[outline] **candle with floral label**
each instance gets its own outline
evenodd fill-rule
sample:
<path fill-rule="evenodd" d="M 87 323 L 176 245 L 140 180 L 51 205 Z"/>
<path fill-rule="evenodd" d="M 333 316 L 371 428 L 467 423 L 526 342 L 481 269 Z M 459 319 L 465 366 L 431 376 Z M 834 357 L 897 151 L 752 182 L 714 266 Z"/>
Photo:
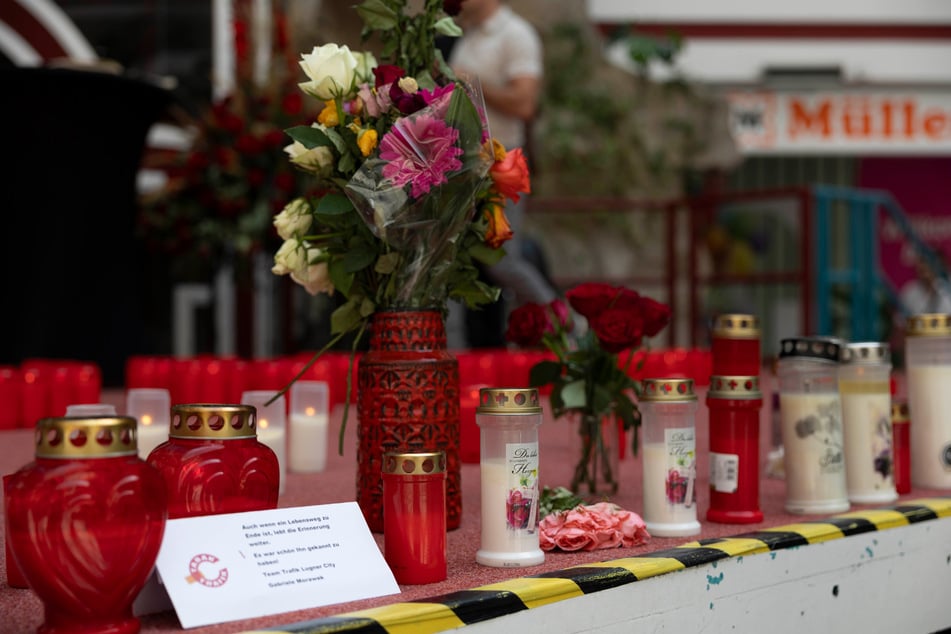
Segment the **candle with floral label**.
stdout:
<path fill-rule="evenodd" d="M 838 388 L 838 362 L 842 345 L 826 337 L 783 338 L 777 368 L 779 382 L 781 422 L 784 451 L 784 468 L 786 484 L 786 511 L 796 514 L 830 513 L 847 511 L 850 507 L 847 494 L 843 443 L 841 403 Z"/>
<path fill-rule="evenodd" d="M 541 423 L 542 410 L 537 389 L 516 389 L 484 388 L 480 391 L 480 404 L 476 411 L 476 421 L 480 428 L 481 500 L 481 546 L 476 555 L 476 561 L 483 565 L 499 567 L 523 567 L 544 563 L 544 553 L 539 546 L 538 521 L 539 486 L 538 427 Z"/>
<path fill-rule="evenodd" d="M 912 485 L 940 489 L 951 489 L 951 417 L 947 416 L 951 407 L 951 314 L 923 314 L 912 316 L 908 321 L 906 338 L 908 403 L 913 422 L 910 428 L 911 464 Z"/>
<path fill-rule="evenodd" d="M 642 415 L 644 519 L 649 533 L 659 536 L 685 536 L 699 533 L 702 528 L 697 518 L 696 489 L 696 458 L 695 417 L 697 402 L 692 379 L 672 378 L 644 379 L 643 392 L 639 406 Z"/>

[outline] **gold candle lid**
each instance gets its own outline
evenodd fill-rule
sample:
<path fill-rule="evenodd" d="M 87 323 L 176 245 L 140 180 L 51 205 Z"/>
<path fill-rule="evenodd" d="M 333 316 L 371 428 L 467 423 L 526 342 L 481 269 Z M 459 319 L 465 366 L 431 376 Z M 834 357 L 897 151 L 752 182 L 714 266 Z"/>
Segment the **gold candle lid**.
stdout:
<path fill-rule="evenodd" d="M 886 364 L 890 364 L 891 360 L 889 344 L 884 342 L 856 342 L 846 344 L 840 351 L 840 362 L 847 364 L 859 364 L 863 365 Z"/>
<path fill-rule="evenodd" d="M 482 414 L 507 415 L 523 415 L 538 414 L 542 412 L 537 388 L 481 388 L 479 394 L 479 405 L 476 409 L 476 413 Z"/>
<path fill-rule="evenodd" d="M 119 457 L 137 454 L 136 421 L 134 417 L 120 416 L 105 416 L 101 417 L 65 417 L 45 418 L 38 421 L 35 428 L 35 457 L 40 458 L 59 458 L 63 459 Z"/>
<path fill-rule="evenodd" d="M 710 382 L 710 386 L 707 394 L 708 398 L 714 398 L 744 400 L 762 399 L 759 377 L 754 375 L 749 376 L 729 375 L 712 375 Z"/>
<path fill-rule="evenodd" d="M 951 335 L 951 314 L 941 313 L 924 313 L 909 317 L 906 324 L 906 332 L 907 336 L 947 336 Z"/>
<path fill-rule="evenodd" d="M 694 380 L 687 378 L 655 378 L 642 380 L 643 390 L 641 401 L 648 402 L 687 402 L 696 401 L 697 397 L 694 391 Z"/>
<path fill-rule="evenodd" d="M 903 401 L 892 402 L 891 409 L 891 417 L 892 423 L 906 423 L 910 422 L 910 413 L 908 403 Z"/>
<path fill-rule="evenodd" d="M 445 452 L 388 452 L 384 453 L 382 473 L 405 476 L 438 474 L 447 472 Z"/>
<path fill-rule="evenodd" d="M 250 405 L 240 404 L 181 404 L 172 406 L 169 438 L 215 439 L 222 440 L 256 438 L 256 408 Z"/>
<path fill-rule="evenodd" d="M 758 318 L 750 314 L 724 314 L 716 316 L 713 326 L 713 332 L 714 336 L 735 339 L 754 339 L 760 337 L 760 331 Z"/>

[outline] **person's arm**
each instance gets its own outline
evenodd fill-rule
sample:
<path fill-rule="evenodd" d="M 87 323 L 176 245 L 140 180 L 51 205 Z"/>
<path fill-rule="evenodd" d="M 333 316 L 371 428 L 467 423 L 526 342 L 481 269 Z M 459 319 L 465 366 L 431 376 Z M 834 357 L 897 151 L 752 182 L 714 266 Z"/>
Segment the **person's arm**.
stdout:
<path fill-rule="evenodd" d="M 537 111 L 541 82 L 539 78 L 534 76 L 516 76 L 503 85 L 495 85 L 483 84 L 482 89 L 484 98 L 487 106 L 509 116 L 516 117 L 524 121 L 531 121 L 535 116 Z"/>

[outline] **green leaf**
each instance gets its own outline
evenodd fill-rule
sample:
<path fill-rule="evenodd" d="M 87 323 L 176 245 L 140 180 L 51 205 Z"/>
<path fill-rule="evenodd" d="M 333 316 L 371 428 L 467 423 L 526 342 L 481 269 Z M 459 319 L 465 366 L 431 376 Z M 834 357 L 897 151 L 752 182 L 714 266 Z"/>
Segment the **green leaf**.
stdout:
<path fill-rule="evenodd" d="M 381 255 L 377 260 L 374 269 L 377 272 L 384 275 L 391 274 L 396 270 L 400 260 L 399 254 L 394 252 Z"/>
<path fill-rule="evenodd" d="M 548 360 L 544 360 L 537 363 L 530 368 L 529 377 L 530 385 L 536 387 L 556 382 L 561 378 L 563 365 L 560 362 Z"/>
<path fill-rule="evenodd" d="M 338 259 L 332 259 L 328 264 L 329 275 L 334 285 L 335 289 L 345 296 L 349 296 L 355 277 L 355 275 L 345 270 L 342 260 Z"/>
<path fill-rule="evenodd" d="M 345 304 L 334 310 L 331 316 L 331 329 L 332 333 L 339 333 L 348 332 L 357 328 L 362 320 L 360 312 L 360 306 L 362 303 L 362 298 L 354 297 L 349 300 Z"/>
<path fill-rule="evenodd" d="M 362 244 L 358 244 L 351 247 L 344 255 L 342 259 L 344 270 L 349 273 L 355 273 L 364 269 L 372 264 L 377 258 L 377 252 L 370 245 Z"/>
<path fill-rule="evenodd" d="M 434 26 L 436 32 L 442 35 L 453 37 L 461 37 L 463 33 L 462 29 L 456 24 L 452 17 L 446 16 L 437 21 Z"/>
<path fill-rule="evenodd" d="M 505 250 L 501 248 L 494 249 L 483 243 L 478 243 L 469 248 L 469 252 L 472 258 L 480 262 L 490 266 L 499 262 L 506 254 Z"/>
<path fill-rule="evenodd" d="M 317 214 L 331 216 L 347 214 L 354 210 L 353 204 L 348 197 L 340 193 L 329 193 L 320 198 L 316 206 L 315 210 Z"/>
<path fill-rule="evenodd" d="M 321 146 L 332 147 L 336 145 L 330 137 L 318 128 L 307 126 L 296 126 L 285 131 L 292 139 L 299 142 L 307 148 L 310 149 Z"/>
<path fill-rule="evenodd" d="M 356 6 L 355 9 L 362 19 L 367 28 L 374 30 L 388 30 L 394 28 L 398 25 L 398 14 L 389 7 L 381 0 L 366 0 L 361 4 Z"/>

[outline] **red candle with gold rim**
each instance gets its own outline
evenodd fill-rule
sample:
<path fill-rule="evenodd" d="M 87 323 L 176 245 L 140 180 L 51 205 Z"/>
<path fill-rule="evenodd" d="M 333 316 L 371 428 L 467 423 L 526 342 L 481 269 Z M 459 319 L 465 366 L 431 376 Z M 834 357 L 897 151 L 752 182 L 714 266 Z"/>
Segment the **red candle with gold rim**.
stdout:
<path fill-rule="evenodd" d="M 174 518 L 272 509 L 277 507 L 280 476 L 277 456 L 270 448 L 257 440 L 255 407 L 247 405 L 215 404 L 181 404 L 172 406 L 168 440 L 154 449 L 148 457 L 148 462 L 158 469 L 164 479 L 168 493 L 169 518 Z"/>
<path fill-rule="evenodd" d="M 710 505 L 706 517 L 710 522 L 741 524 L 762 522 L 763 514 L 759 507 L 759 431 L 762 397 L 758 376 L 721 376 L 713 375 L 706 400 L 709 412 Z"/>
<path fill-rule="evenodd" d="M 753 315 L 747 314 L 723 314 L 716 317 L 713 327 L 711 341 L 712 375 L 741 376 L 759 375 L 760 371 L 761 361 L 759 320 Z"/>
<path fill-rule="evenodd" d="M 446 499 L 446 465 L 445 454 L 441 452 L 411 453 L 390 453 L 384 454 L 382 471 L 383 487 L 384 546 L 385 558 L 399 584 L 422 584 L 438 582 L 447 578 Z"/>
<path fill-rule="evenodd" d="M 908 403 L 904 401 L 894 401 L 891 408 L 891 415 L 893 442 L 893 472 L 896 491 L 899 495 L 910 493 L 912 488 L 911 477 L 910 432 L 910 419 Z"/>
<path fill-rule="evenodd" d="M 166 493 L 160 475 L 137 456 L 134 417 L 64 417 L 42 419 L 37 423 L 35 460 L 6 480 L 6 533 L 13 556 L 28 584 L 43 602 L 45 618 L 39 631 L 48 634 L 136 633 L 140 628 L 139 620 L 132 614 L 132 604 L 152 571 L 164 533 L 166 517 Z"/>

